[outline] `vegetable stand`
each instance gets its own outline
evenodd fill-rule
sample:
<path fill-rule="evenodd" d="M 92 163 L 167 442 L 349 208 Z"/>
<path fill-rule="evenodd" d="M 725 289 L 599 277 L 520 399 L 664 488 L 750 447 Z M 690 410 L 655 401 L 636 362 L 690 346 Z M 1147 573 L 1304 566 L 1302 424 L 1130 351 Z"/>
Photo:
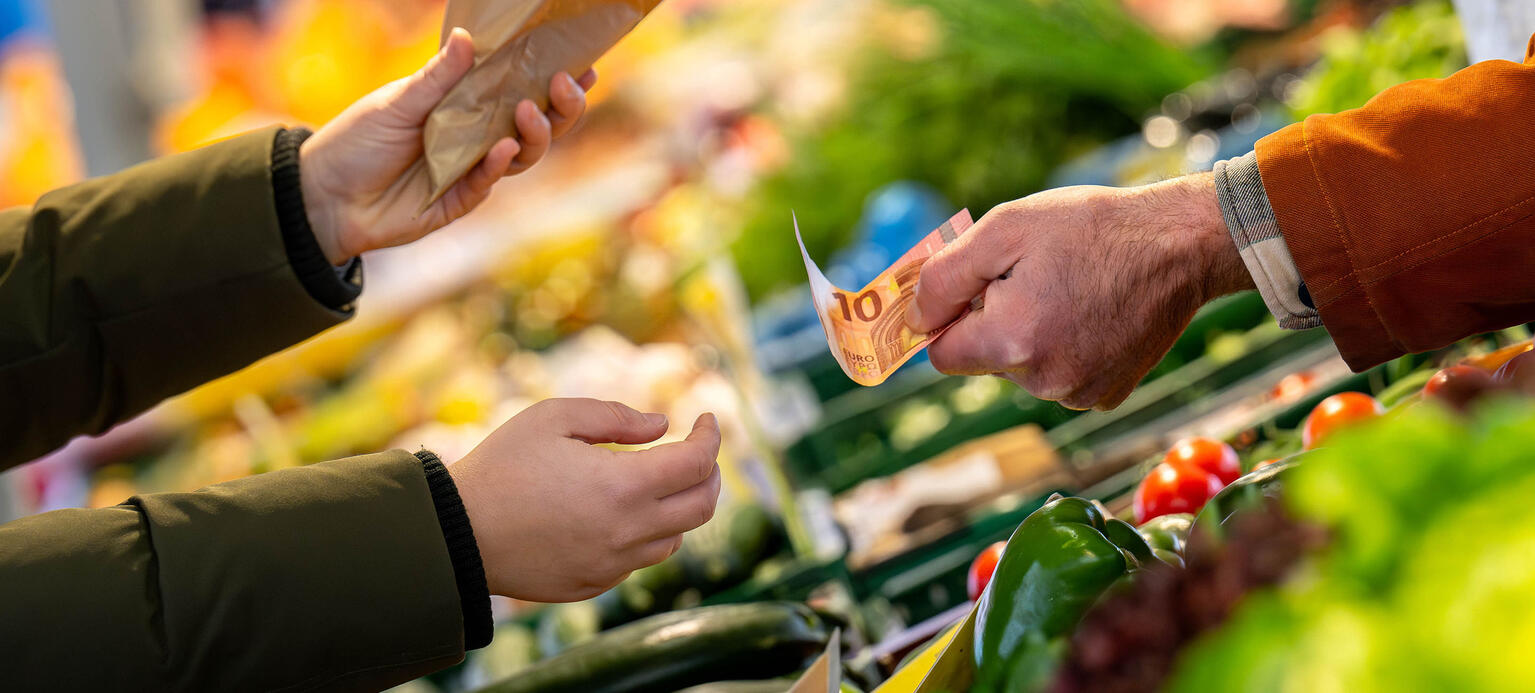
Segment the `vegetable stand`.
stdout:
<path fill-rule="evenodd" d="M 1158 36 L 1117 2 L 697 0 L 664 3 L 605 65 L 589 123 L 515 192 L 497 193 L 484 212 L 422 247 L 414 261 L 440 269 L 425 278 L 397 255 L 371 258 L 361 320 L 176 401 L 108 437 L 65 448 L 2 489 L 4 513 L 117 502 L 135 493 L 180 489 L 384 447 L 430 448 L 451 462 L 507 417 L 546 396 L 596 396 L 669 413 L 674 422 L 715 410 L 724 427 L 722 506 L 711 524 L 688 535 L 680 553 L 585 603 L 545 606 L 498 599 L 496 641 L 462 666 L 413 685 L 436 690 L 788 690 L 837 634 L 845 683 L 870 690 L 887 679 L 922 682 L 931 667 L 992 686 L 1092 673 L 1072 653 L 1072 638 L 1113 631 L 1114 615 L 1153 613 L 1149 594 L 1177 594 L 1201 572 L 1241 564 L 1246 520 L 1232 519 L 1224 549 L 1173 533 L 1164 514 L 1141 546 L 1124 533 L 1138 487 L 1175 441 L 1196 435 L 1232 444 L 1243 468 L 1299 452 L 1305 419 L 1328 395 L 1365 392 L 1390 405 L 1412 400 L 1438 367 L 1521 341 L 1527 334 L 1499 333 L 1352 375 L 1321 331 L 1281 332 L 1251 291 L 1207 305 L 1132 397 L 1112 413 L 1078 413 L 1033 398 L 997 378 L 945 377 L 920 360 L 875 389 L 856 388 L 839 372 L 807 303 L 787 221 L 792 208 L 805 223 L 806 243 L 851 285 L 961 205 L 978 211 L 1053 183 L 1130 184 L 1204 168 L 1306 112 L 1352 107 L 1390 81 L 1441 75 L 1461 58 L 1447 2 L 1415 3 L 1368 28 L 1381 3 L 1347 3 L 1345 12 L 1296 1 L 1287 30 L 1228 27 L 1193 47 Z M 275 35 L 251 34 L 287 81 L 299 60 L 330 60 L 338 67 L 325 84 L 256 83 L 218 57 L 214 83 L 162 123 L 167 149 L 183 149 L 224 134 L 236 102 L 323 122 L 348 92 L 432 51 L 438 27 L 377 21 L 375 3 L 329 0 L 275 16 Z M 1272 595 L 1232 621 L 1209 651 L 1250 660 L 1266 644 L 1294 663 L 1317 653 L 1279 647 L 1279 638 L 1324 632 L 1302 607 L 1379 608 L 1368 599 L 1307 592 Z M 1455 540 L 1452 518 L 1487 521 L 1486 511 L 1436 504 L 1434 517 L 1412 525 L 1407 501 L 1375 487 L 1360 495 L 1404 529 L 1389 538 L 1399 557 L 1408 536 Z M 1425 623 L 1454 626 L 1415 590 L 1471 582 L 1456 566 L 1405 560 L 1423 573 L 1378 581 Z M 1469 419 L 1412 419 L 1446 439 L 1493 455 L 1495 426 L 1522 427 L 1516 414 L 1477 413 Z M 1037 616 L 1018 601 L 1028 566 L 1049 566 L 1059 581 L 1038 584 L 1065 606 L 1003 644 L 1005 625 Z M 1318 464 L 1305 518 L 1362 532 L 1370 527 L 1319 500 L 1327 475 L 1358 482 L 1338 461 Z M 1258 674 L 1193 653 L 1176 685 L 1243 684 Z M 322 38 L 351 23 L 367 29 L 375 66 L 340 59 Z M 971 600 L 972 559 L 1013 536 L 979 602 Z M 1373 612 L 1359 629 L 1381 651 L 1422 645 L 1387 638 L 1392 621 Z M 1434 472 L 1517 513 L 1517 498 L 1467 481 L 1436 457 Z M 1432 682 L 1470 654 L 1450 647 L 1413 672 Z M 1057 533 L 1093 549 L 1091 565 L 1066 567 Z M 209 29 L 211 52 L 243 55 L 240 32 Z M 1367 434 L 1382 449 L 1396 439 L 1434 443 L 1398 426 Z M 1365 545 L 1345 542 L 1335 554 L 1378 571 Z M 1278 536 L 1302 536 L 1285 518 L 1254 515 Z M 1466 542 L 1485 557 L 1501 550 L 1490 538 Z M 977 146 L 978 132 L 1000 133 L 996 147 Z M 1311 463 L 1259 472 L 1266 481 Z M 920 127 L 924 147 L 901 145 Z M 1513 488 L 1524 478 L 1502 466 Z"/>

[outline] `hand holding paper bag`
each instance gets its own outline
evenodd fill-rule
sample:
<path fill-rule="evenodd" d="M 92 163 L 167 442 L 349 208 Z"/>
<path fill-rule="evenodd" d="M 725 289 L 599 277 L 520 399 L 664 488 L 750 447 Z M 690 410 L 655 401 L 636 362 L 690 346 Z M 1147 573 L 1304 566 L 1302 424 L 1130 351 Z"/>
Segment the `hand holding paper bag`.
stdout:
<path fill-rule="evenodd" d="M 453 31 L 440 52 L 416 73 L 390 83 L 359 100 L 316 132 L 300 149 L 302 195 L 309 220 L 326 259 L 337 266 L 366 251 L 407 244 L 470 212 L 488 197 L 494 182 L 532 166 L 547 152 L 553 139 L 569 131 L 585 111 L 585 91 L 596 78 L 590 71 L 577 80 L 561 72 L 551 80 L 549 112 L 544 114 L 530 101 L 518 104 L 516 116 L 519 138 L 498 138 L 481 160 L 432 205 L 422 209 L 419 204 L 433 192 L 423 157 L 423 132 L 430 113 L 473 67 L 475 59 L 471 36 L 462 30 Z"/>
<path fill-rule="evenodd" d="M 517 109 L 522 100 L 531 100 L 541 109 L 548 109 L 550 81 L 560 73 L 581 74 L 659 4 L 660 0 L 450 0 L 445 16 L 444 41 L 450 28 L 465 27 L 475 39 L 475 63 L 466 76 L 459 81 L 429 116 L 424 132 L 425 160 L 433 191 L 423 207 L 439 199 L 504 138 L 518 135 Z"/>

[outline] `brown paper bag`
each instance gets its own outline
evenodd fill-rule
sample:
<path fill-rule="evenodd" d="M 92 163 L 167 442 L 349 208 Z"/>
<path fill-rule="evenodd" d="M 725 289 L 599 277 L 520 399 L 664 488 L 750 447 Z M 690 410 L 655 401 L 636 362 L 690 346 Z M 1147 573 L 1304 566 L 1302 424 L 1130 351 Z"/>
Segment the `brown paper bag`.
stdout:
<path fill-rule="evenodd" d="M 471 33 L 475 44 L 475 65 L 428 117 L 424 132 L 425 161 L 433 192 L 422 208 L 429 206 L 475 166 L 501 137 L 515 136 L 514 111 L 522 99 L 532 99 L 542 110 L 549 107 L 549 80 L 562 70 L 577 78 L 657 5 L 661 0 L 450 0 L 445 14 L 443 42 L 454 27 L 463 27 Z"/>

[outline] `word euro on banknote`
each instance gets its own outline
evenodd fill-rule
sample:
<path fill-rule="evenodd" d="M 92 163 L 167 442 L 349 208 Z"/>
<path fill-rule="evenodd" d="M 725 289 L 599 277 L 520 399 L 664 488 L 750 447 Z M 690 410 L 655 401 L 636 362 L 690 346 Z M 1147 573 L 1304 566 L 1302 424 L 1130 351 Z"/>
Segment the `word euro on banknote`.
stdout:
<path fill-rule="evenodd" d="M 812 298 L 832 352 L 846 374 L 854 381 L 865 386 L 878 385 L 916 353 L 940 335 L 945 327 L 926 333 L 913 332 L 906 324 L 907 307 L 913 301 L 922 264 L 931 256 L 966 232 L 973 223 L 968 210 L 962 210 L 922 240 L 860 291 L 847 291 L 832 285 L 806 251 L 796 218 L 794 222 L 796 235 L 809 278 Z"/>

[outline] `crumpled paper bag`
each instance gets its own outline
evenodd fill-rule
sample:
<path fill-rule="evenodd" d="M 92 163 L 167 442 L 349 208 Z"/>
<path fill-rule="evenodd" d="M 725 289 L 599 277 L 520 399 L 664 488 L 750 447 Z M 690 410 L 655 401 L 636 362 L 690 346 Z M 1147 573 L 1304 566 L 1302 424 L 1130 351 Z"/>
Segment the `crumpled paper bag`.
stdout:
<path fill-rule="evenodd" d="M 425 161 L 433 192 L 422 208 L 431 205 L 475 166 L 501 137 L 516 136 L 515 107 L 524 99 L 531 99 L 542 109 L 549 108 L 549 82 L 561 70 L 578 78 L 662 0 L 450 0 L 446 10 L 442 40 L 456 27 L 467 28 L 474 40 L 476 56 L 474 66 L 429 115 L 424 131 Z"/>

